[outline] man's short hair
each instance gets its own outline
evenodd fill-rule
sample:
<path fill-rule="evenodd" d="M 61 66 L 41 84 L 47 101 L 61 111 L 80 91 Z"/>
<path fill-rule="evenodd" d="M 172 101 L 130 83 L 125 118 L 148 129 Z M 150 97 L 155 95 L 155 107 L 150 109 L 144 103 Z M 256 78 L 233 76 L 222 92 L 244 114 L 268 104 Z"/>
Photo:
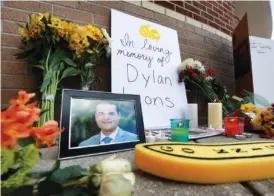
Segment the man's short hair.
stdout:
<path fill-rule="evenodd" d="M 115 105 L 116 106 L 116 110 L 117 114 L 120 114 L 120 110 L 119 109 L 118 104 L 117 104 L 114 102 L 110 102 L 112 101 L 108 102 L 100 102 L 98 105 L 97 103 L 96 110 L 97 113 L 97 106 L 100 105 Z"/>

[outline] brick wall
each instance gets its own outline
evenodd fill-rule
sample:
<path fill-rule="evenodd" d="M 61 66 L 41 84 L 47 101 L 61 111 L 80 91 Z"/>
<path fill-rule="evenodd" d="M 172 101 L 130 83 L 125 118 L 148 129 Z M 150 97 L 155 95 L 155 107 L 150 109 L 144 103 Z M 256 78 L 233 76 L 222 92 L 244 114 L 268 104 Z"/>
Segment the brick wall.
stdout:
<path fill-rule="evenodd" d="M 170 10 L 183 14 L 187 16 L 217 29 L 227 34 L 232 35 L 232 32 L 235 26 L 239 21 L 236 15 L 235 10 L 235 5 L 233 1 L 176 1 L 164 1 L 152 0 L 156 4 L 162 6 Z"/>
<path fill-rule="evenodd" d="M 2 40 L 1 49 L 1 81 L 2 85 L 1 92 L 1 108 L 6 107 L 11 96 L 15 96 L 18 89 L 24 89 L 31 92 L 36 86 L 33 81 L 31 76 L 27 74 L 24 60 L 17 60 L 13 55 L 19 52 L 20 40 L 18 33 L 18 24 L 24 24 L 28 19 L 28 14 L 34 12 L 49 12 L 60 17 L 71 20 L 80 24 L 92 23 L 100 27 L 105 27 L 108 31 L 110 28 L 110 10 L 113 8 L 141 18 L 149 20 L 177 30 L 178 34 L 182 60 L 191 57 L 205 61 L 207 66 L 215 68 L 218 74 L 217 76 L 221 81 L 225 85 L 229 88 L 230 92 L 234 92 L 234 74 L 232 56 L 231 37 L 207 25 L 202 25 L 192 18 L 186 17 L 182 15 L 174 14 L 176 12 L 150 2 L 108 2 L 100 1 L 86 2 L 80 1 L 36 2 L 24 2 L 20 1 L 14 2 L 2 1 L 1 24 L 1 42 Z M 98 89 L 108 91 L 110 90 L 110 65 L 99 70 L 104 82 Z M 206 116 L 206 111 L 202 106 L 198 109 L 201 117 Z M 190 99 L 191 103 L 197 101 L 197 99 Z M 182 2 L 185 7 L 189 3 Z M 180 6 L 174 5 L 175 9 Z M 200 118 L 202 121 L 206 118 Z"/>

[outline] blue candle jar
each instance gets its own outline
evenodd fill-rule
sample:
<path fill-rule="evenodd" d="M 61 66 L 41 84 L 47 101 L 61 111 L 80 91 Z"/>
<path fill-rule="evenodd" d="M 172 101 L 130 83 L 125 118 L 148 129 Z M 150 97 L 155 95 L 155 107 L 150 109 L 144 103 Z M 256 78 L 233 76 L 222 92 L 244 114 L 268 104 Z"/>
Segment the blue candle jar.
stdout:
<path fill-rule="evenodd" d="M 171 139 L 172 141 L 183 142 L 188 142 L 189 130 L 189 119 L 171 119 Z"/>
<path fill-rule="evenodd" d="M 171 127 L 172 128 L 184 128 L 189 129 L 189 119 L 170 119 Z"/>

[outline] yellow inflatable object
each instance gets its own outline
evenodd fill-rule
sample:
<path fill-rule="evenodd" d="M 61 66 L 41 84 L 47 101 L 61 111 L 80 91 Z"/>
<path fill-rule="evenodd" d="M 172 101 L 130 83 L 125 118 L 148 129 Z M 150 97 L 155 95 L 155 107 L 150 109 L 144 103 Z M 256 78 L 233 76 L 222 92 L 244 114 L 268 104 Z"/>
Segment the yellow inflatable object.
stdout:
<path fill-rule="evenodd" d="M 211 144 L 185 143 L 177 143 L 173 142 L 137 144 L 135 148 L 135 163 L 138 168 L 149 173 L 165 178 L 179 181 L 208 184 L 225 183 L 274 178 L 274 141 L 270 142 L 261 142 L 257 141 L 255 142 L 227 143 Z"/>

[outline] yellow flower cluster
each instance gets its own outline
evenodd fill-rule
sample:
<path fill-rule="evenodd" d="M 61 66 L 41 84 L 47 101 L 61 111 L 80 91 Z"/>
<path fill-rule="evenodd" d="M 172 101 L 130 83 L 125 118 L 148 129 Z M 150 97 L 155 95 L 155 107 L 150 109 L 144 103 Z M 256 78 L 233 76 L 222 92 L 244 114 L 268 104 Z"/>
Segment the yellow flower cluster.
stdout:
<path fill-rule="evenodd" d="M 74 56 L 78 58 L 82 56 L 85 51 L 89 53 L 96 53 L 98 48 L 98 44 L 106 43 L 104 36 L 101 30 L 96 27 L 92 25 L 81 26 L 74 23 L 68 22 L 57 17 L 52 16 L 49 21 L 50 14 L 48 13 L 43 14 L 39 13 L 40 14 L 31 14 L 29 23 L 27 23 L 26 27 L 22 27 L 18 30 L 21 36 L 21 39 L 25 41 L 38 39 L 42 32 L 49 30 L 47 29 L 53 30 L 54 33 L 53 38 L 57 41 L 63 40 L 67 42 L 67 47 L 74 52 Z M 47 21 L 46 25 L 42 20 L 44 16 Z"/>
<path fill-rule="evenodd" d="M 45 24 L 41 21 L 44 16 L 48 21 L 49 15 L 49 13 L 44 13 L 46 14 L 37 13 L 39 14 L 31 14 L 30 17 L 30 22 L 29 22 L 27 27 L 26 28 L 24 27 L 19 28 L 19 32 L 23 40 L 36 39 L 38 38 L 41 32 L 45 30 Z"/>
<path fill-rule="evenodd" d="M 244 112 L 251 112 L 256 114 L 255 118 L 251 120 L 251 123 L 254 129 L 261 130 L 265 131 L 266 133 L 270 133 L 274 134 L 274 107 L 272 106 L 270 106 L 263 110 L 257 107 L 252 104 L 248 103 L 249 104 L 243 104 L 240 109 Z"/>
<path fill-rule="evenodd" d="M 248 104 L 242 104 L 240 109 L 241 109 L 242 112 L 248 112 L 251 113 L 249 112 L 254 113 L 257 115 L 261 113 L 261 109 L 257 107 L 250 103 L 246 103 Z"/>

